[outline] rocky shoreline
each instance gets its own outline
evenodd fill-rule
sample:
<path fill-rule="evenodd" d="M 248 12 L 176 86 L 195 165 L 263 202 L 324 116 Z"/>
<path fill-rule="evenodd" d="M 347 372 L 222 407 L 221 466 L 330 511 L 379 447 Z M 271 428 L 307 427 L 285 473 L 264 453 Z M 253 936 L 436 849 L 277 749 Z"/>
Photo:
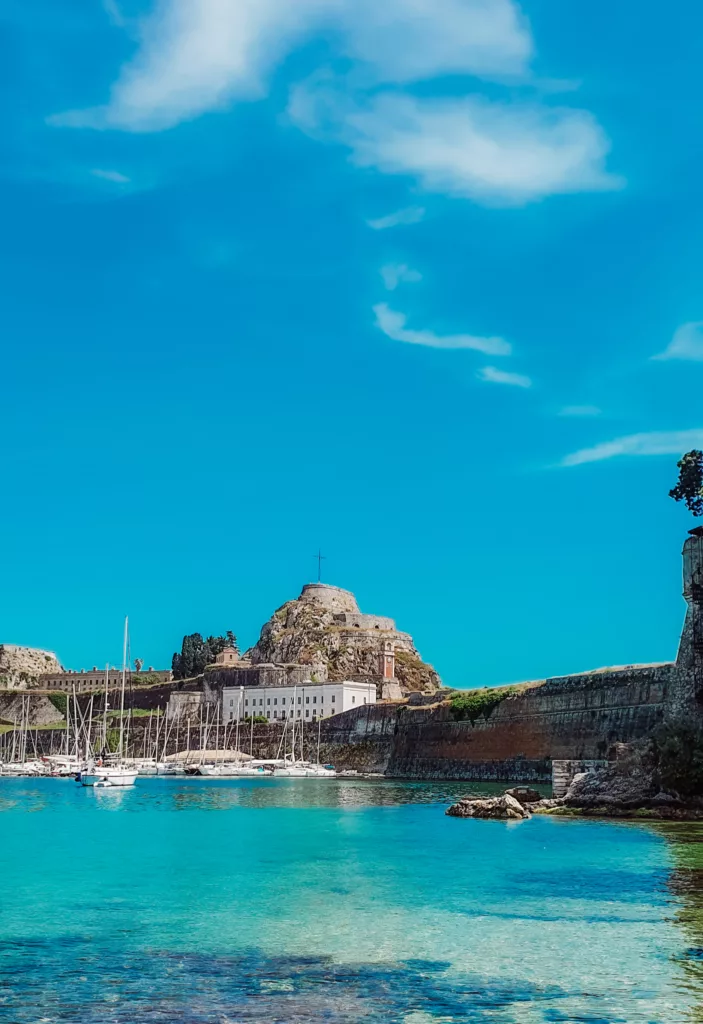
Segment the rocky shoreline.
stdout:
<path fill-rule="evenodd" d="M 538 814 L 557 816 L 682 821 L 703 821 L 703 800 L 699 797 L 685 797 L 662 786 L 660 778 L 635 752 L 628 751 L 623 759 L 607 766 L 575 776 L 564 797 L 557 799 L 543 799 L 537 791 L 526 787 L 517 787 L 507 790 L 500 796 L 488 799 L 464 798 L 448 808 L 446 814 L 453 817 L 516 820 L 526 819 Z"/>

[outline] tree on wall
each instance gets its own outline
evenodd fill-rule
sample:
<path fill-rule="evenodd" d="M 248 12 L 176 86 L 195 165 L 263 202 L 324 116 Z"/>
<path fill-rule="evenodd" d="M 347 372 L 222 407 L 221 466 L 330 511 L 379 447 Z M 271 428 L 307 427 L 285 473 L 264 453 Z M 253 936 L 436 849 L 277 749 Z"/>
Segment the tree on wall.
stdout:
<path fill-rule="evenodd" d="M 205 641 L 200 633 L 183 636 L 181 653 L 174 653 L 172 661 L 172 670 L 175 679 L 185 679 L 201 674 L 207 665 L 214 663 L 218 654 L 227 647 L 233 647 L 238 650 L 236 635 L 230 630 L 223 636 L 209 636 Z"/>
<path fill-rule="evenodd" d="M 676 502 L 683 501 L 694 516 L 703 516 L 703 451 L 694 449 L 684 455 L 677 464 L 679 471 L 679 477 L 676 486 L 668 493 Z"/>

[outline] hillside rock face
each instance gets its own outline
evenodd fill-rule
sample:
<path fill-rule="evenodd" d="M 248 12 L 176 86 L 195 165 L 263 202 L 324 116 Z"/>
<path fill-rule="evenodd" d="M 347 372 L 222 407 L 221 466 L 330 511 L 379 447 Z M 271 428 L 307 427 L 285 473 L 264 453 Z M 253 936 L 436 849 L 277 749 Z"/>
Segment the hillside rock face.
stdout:
<path fill-rule="evenodd" d="M 423 662 L 409 634 L 398 631 L 393 620 L 389 618 L 361 613 L 353 593 L 323 584 L 307 584 L 299 597 L 282 605 L 264 625 L 258 643 L 244 654 L 244 659 L 255 665 L 265 663 L 294 663 L 310 666 L 311 677 L 319 681 L 360 680 L 374 681 L 378 684 L 380 697 L 381 661 L 384 641 L 391 641 L 395 652 L 396 679 L 404 692 L 419 691 L 433 694 L 442 683 L 433 667 Z"/>
<path fill-rule="evenodd" d="M 3 644 L 0 648 L 0 689 L 20 689 L 37 688 L 39 681 L 39 677 L 45 673 L 61 672 L 62 668 L 55 654 L 51 652 L 34 648 Z"/>
<path fill-rule="evenodd" d="M 17 726 L 24 723 L 30 726 L 58 725 L 64 722 L 64 717 L 48 697 L 40 694 L 25 695 L 17 691 L 0 693 L 0 721 Z"/>

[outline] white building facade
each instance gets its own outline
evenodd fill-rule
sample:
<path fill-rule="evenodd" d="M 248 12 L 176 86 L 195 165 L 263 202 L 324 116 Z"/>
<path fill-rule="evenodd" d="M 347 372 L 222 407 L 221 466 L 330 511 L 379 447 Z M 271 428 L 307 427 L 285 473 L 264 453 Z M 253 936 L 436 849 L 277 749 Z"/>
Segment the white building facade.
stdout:
<path fill-rule="evenodd" d="M 291 719 L 306 721 L 316 721 L 363 705 L 376 703 L 376 687 L 374 683 L 345 682 L 313 683 L 294 686 L 268 686 L 223 688 L 222 720 L 226 722 L 255 717 L 266 717 L 269 721 Z"/>

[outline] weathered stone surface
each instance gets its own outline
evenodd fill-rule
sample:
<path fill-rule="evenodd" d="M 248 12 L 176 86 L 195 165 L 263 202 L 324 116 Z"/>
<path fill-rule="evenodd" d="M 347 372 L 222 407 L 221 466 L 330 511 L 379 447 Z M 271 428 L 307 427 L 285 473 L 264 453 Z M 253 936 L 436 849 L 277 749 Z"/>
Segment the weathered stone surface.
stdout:
<path fill-rule="evenodd" d="M 499 797 L 487 799 L 462 799 L 447 809 L 446 815 L 464 818 L 505 819 L 523 819 L 531 817 L 529 812 L 515 799 L 507 793 Z"/>
<path fill-rule="evenodd" d="M 25 689 L 38 686 L 39 676 L 48 672 L 61 672 L 62 668 L 55 654 L 45 650 L 6 644 L 2 644 L 0 648 L 0 689 Z"/>
<path fill-rule="evenodd" d="M 523 806 L 535 803 L 541 801 L 542 795 L 536 790 L 529 787 L 515 787 L 505 791 L 505 795 L 509 796 L 516 800 Z"/>
<path fill-rule="evenodd" d="M 657 796 L 660 788 L 651 771 L 645 766 L 626 760 L 607 767 L 579 774 L 575 776 L 563 800 L 564 805 L 573 807 L 614 806 L 622 808 L 633 808 L 649 806 L 653 798 Z"/>
<path fill-rule="evenodd" d="M 31 726 L 41 726 L 58 724 L 64 722 L 64 717 L 46 696 L 35 694 L 23 694 L 15 691 L 10 693 L 6 692 L 0 692 L 0 720 L 9 724 L 20 725 L 23 721 Z"/>
<path fill-rule="evenodd" d="M 310 678 L 320 680 L 374 680 L 381 690 L 380 661 L 383 641 L 389 640 L 393 643 L 396 665 L 396 678 L 404 692 L 417 691 L 432 693 L 441 685 L 439 677 L 432 667 L 423 662 L 409 634 L 398 631 L 392 618 L 360 614 L 354 595 L 339 588 L 318 584 L 311 584 L 304 587 L 300 597 L 281 606 L 262 628 L 259 642 L 245 653 L 244 658 L 255 666 L 261 663 L 275 663 L 300 664 L 309 667 Z"/>

